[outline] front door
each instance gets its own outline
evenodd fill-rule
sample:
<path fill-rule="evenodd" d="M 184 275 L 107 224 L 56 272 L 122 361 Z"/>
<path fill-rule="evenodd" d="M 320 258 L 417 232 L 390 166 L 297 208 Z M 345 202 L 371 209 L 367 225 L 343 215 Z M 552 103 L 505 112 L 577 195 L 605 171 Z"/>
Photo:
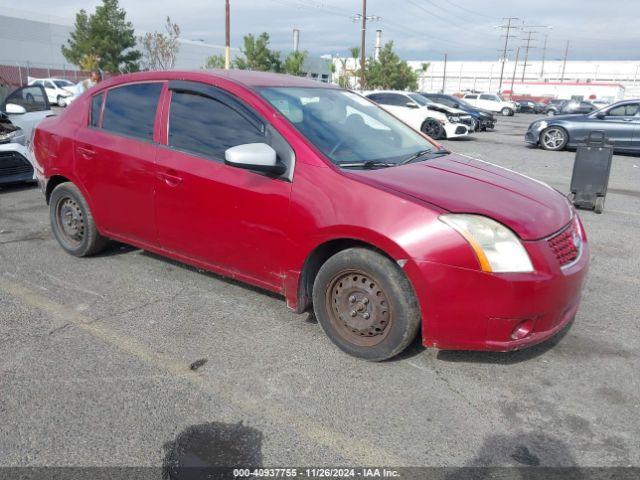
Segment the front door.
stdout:
<path fill-rule="evenodd" d="M 27 139 L 31 139 L 31 133 L 33 129 L 41 120 L 50 115 L 53 115 L 44 88 L 37 85 L 33 85 L 20 88 L 10 93 L 0 106 L 0 110 L 6 111 L 8 104 L 18 105 L 24 108 L 25 112 L 18 114 L 7 114 L 13 124 L 23 129 Z"/>
<path fill-rule="evenodd" d="M 615 146 L 621 148 L 631 148 L 636 140 L 638 125 L 638 119 L 637 115 L 640 109 L 640 103 L 626 103 L 621 105 L 615 106 L 605 111 L 605 117 L 598 123 L 602 126 L 606 136 L 614 141 Z"/>
<path fill-rule="evenodd" d="M 291 188 L 291 172 L 277 178 L 252 171 L 229 166 L 224 163 L 225 150 L 233 146 L 250 143 L 268 143 L 274 148 L 282 161 L 288 164 L 290 171 L 293 165 L 293 151 L 279 134 L 243 102 L 218 88 L 196 82 L 170 82 L 170 92 L 165 101 L 169 104 L 166 146 L 159 147 L 157 161 L 158 174 L 156 181 L 156 214 L 160 244 L 168 250 L 209 265 L 250 277 L 259 283 L 278 289 L 282 288 L 282 257 L 286 250 L 286 229 Z"/>
<path fill-rule="evenodd" d="M 93 95 L 87 124 L 78 129 L 74 146 L 77 174 L 88 193 L 91 208 L 98 224 L 106 234 L 127 240 L 149 245 L 157 245 L 157 235 L 154 211 L 155 159 L 157 148 L 154 138 L 154 130 L 160 94 L 164 84 L 160 82 L 131 84 L 110 89 Z"/>

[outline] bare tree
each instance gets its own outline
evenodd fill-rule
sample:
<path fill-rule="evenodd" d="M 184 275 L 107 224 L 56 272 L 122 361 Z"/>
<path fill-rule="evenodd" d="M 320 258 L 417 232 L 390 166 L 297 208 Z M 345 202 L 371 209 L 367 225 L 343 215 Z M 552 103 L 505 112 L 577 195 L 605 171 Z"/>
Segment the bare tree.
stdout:
<path fill-rule="evenodd" d="M 147 33 L 142 39 L 143 60 L 144 66 L 147 70 L 169 70 L 174 67 L 179 49 L 178 41 L 180 34 L 180 29 L 178 25 L 171 22 L 170 16 L 166 18 L 165 33 L 159 32 Z"/>

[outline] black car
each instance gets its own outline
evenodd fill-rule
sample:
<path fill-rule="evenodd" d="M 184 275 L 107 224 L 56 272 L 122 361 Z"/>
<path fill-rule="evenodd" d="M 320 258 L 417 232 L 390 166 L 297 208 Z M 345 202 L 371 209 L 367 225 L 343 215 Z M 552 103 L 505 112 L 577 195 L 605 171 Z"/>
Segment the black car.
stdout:
<path fill-rule="evenodd" d="M 515 102 L 519 106 L 518 111 L 524 113 L 534 113 L 536 114 L 543 113 L 546 107 L 540 103 L 530 99 L 522 99 Z"/>
<path fill-rule="evenodd" d="M 529 127 L 525 135 L 525 143 L 532 145 L 539 145 L 542 149 L 558 151 L 568 147 L 572 148 L 585 141 L 589 133 L 594 130 L 603 131 L 607 139 L 613 143 L 616 150 L 630 152 L 640 152 L 640 99 L 622 101 L 585 115 L 577 114 L 559 115 L 555 117 L 535 121 Z"/>
<path fill-rule="evenodd" d="M 496 120 L 492 112 L 478 108 L 468 103 L 461 99 L 454 96 L 445 94 L 420 92 L 421 95 L 434 102 L 439 103 L 452 108 L 456 108 L 464 111 L 470 114 L 477 122 L 477 130 L 484 131 L 495 128 Z"/>
<path fill-rule="evenodd" d="M 587 114 L 599 109 L 595 105 L 590 102 L 581 100 L 552 100 L 547 106 L 544 113 L 548 116 L 571 114 Z"/>

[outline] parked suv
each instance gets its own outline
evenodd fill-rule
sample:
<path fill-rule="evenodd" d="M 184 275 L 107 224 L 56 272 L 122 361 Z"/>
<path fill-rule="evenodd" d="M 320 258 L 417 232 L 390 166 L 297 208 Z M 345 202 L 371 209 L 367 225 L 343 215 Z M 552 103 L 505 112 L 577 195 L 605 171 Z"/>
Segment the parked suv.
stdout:
<path fill-rule="evenodd" d="M 517 110 L 517 106 L 514 102 L 506 101 L 496 94 L 490 93 L 466 93 L 463 97 L 464 100 L 474 106 L 494 112 L 498 112 L 505 116 L 513 116 Z"/>
<path fill-rule="evenodd" d="M 417 93 L 402 92 L 390 90 L 388 91 L 378 91 L 366 94 L 367 97 L 417 130 L 422 132 L 437 140 L 465 136 L 474 131 L 475 127 L 472 117 L 463 111 L 436 104 Z"/>
<path fill-rule="evenodd" d="M 60 116 L 46 119 L 37 127 L 34 140 L 37 174 L 49 206 L 52 230 L 62 249 L 75 256 L 95 255 L 114 239 L 284 295 L 288 307 L 301 313 L 312 306 L 321 327 L 338 347 L 353 355 L 376 361 L 397 355 L 422 331 L 422 344 L 446 349 L 513 350 L 540 342 L 560 331 L 576 314 L 589 259 L 589 249 L 580 219 L 566 198 L 548 186 L 492 164 L 451 153 L 361 95 L 305 78 L 242 70 L 188 72 L 176 71 L 129 74 L 107 80 L 80 96 Z"/>

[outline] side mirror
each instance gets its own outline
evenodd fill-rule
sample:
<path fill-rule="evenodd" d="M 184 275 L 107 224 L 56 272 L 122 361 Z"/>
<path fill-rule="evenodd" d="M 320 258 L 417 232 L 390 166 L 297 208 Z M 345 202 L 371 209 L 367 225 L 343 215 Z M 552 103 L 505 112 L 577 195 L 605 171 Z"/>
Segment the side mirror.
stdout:
<path fill-rule="evenodd" d="M 286 172 L 287 167 L 284 163 L 278 162 L 276 151 L 270 146 L 264 143 L 252 143 L 250 144 L 244 144 L 232 147 L 225 151 L 225 164 L 239 168 L 277 175 L 281 175 Z"/>
<path fill-rule="evenodd" d="M 6 113 L 9 114 L 14 114 L 18 115 L 27 113 L 27 111 L 23 106 L 11 103 L 7 103 L 6 106 Z"/>
<path fill-rule="evenodd" d="M 412 102 L 407 102 L 405 105 L 406 107 L 411 108 L 419 108 L 419 107 L 416 103 Z"/>
<path fill-rule="evenodd" d="M 598 112 L 595 117 L 601 120 L 602 120 L 606 118 L 606 116 L 605 112 Z"/>

